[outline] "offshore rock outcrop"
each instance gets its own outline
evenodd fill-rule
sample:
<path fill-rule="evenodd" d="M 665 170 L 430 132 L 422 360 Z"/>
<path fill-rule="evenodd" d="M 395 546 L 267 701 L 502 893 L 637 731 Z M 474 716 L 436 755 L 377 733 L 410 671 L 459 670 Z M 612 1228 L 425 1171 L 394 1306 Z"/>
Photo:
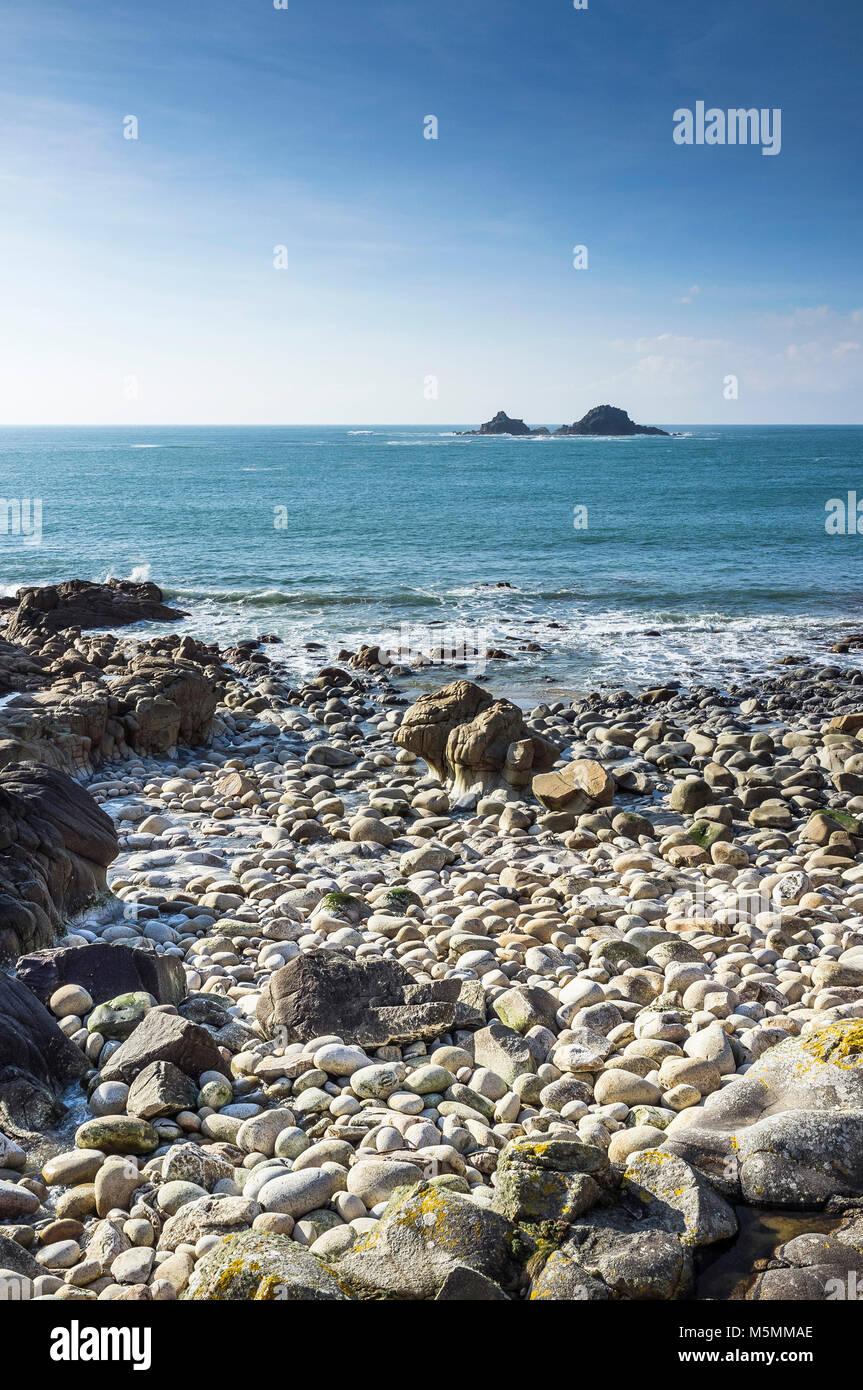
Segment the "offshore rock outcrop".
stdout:
<path fill-rule="evenodd" d="M 550 432 L 544 427 L 537 430 L 532 430 L 525 424 L 524 420 L 509 417 L 505 411 L 500 411 L 489 421 L 484 423 L 478 431 L 465 431 L 464 434 L 515 436 L 531 436 L 541 434 L 546 435 Z"/>
<path fill-rule="evenodd" d="M 609 405 L 600 405 L 589 410 L 582 419 L 570 425 L 565 425 L 553 432 L 557 436 L 577 435 L 582 436 L 617 436 L 650 435 L 666 436 L 667 432 L 655 427 L 642 426 L 634 423 L 625 410 Z"/>
<path fill-rule="evenodd" d="M 580 420 L 570 425 L 563 425 L 553 432 L 554 437 L 571 436 L 623 436 L 644 435 L 667 436 L 668 432 L 656 427 L 636 425 L 622 408 L 605 404 L 591 408 Z M 522 420 L 509 417 L 505 411 L 499 411 L 491 420 L 483 424 L 479 430 L 461 431 L 463 435 L 534 437 L 549 436 L 550 432 L 547 427 L 531 428 Z"/>

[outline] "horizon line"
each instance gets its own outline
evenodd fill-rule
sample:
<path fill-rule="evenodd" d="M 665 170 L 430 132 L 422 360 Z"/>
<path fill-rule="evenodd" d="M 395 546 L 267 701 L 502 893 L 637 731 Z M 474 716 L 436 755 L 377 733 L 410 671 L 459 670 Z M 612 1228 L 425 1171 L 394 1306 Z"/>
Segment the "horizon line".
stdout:
<path fill-rule="evenodd" d="M 123 422 L 72 422 L 38 423 L 30 422 L 0 423 L 0 430 L 45 429 L 204 429 L 297 429 L 301 428 L 330 429 L 372 428 L 395 429 L 409 426 L 427 429 L 461 425 L 470 426 L 472 422 L 432 422 L 412 420 L 396 421 L 358 421 L 340 422 L 310 421 L 290 422 L 209 422 L 205 421 Z M 692 428 L 863 428 L 863 421 L 835 421 L 831 422 L 791 421 L 674 421 L 664 420 L 661 425 Z M 622 438 L 631 436 L 597 435 L 571 435 L 566 438 Z M 477 433 L 472 437 L 483 438 L 522 438 L 517 435 L 481 435 Z"/>

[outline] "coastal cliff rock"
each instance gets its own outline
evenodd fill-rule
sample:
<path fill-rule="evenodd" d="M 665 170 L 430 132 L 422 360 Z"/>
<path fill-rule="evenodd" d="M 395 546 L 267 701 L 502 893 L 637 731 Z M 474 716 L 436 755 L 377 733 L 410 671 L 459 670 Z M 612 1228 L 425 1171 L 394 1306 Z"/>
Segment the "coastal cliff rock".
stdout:
<path fill-rule="evenodd" d="M 495 700 L 489 693 L 472 682 L 457 681 L 436 692 L 423 696 L 407 711 L 394 739 L 397 745 L 423 758 L 456 797 L 474 798 L 499 789 L 511 790 L 528 786 L 535 774 L 549 770 L 558 757 L 558 748 L 549 741 L 530 732 L 519 707 L 504 699 Z"/>
<path fill-rule="evenodd" d="M 59 770 L 30 765 L 8 768 L 0 772 L 0 958 L 13 956 L 51 944 L 61 922 L 106 892 L 106 870 L 119 851 L 114 825 L 83 788 Z"/>
<path fill-rule="evenodd" d="M 129 675 L 113 682 L 111 688 L 125 727 L 127 741 L 132 748 L 152 754 L 164 752 L 176 745 L 199 746 L 209 741 L 218 700 L 217 692 L 212 682 L 193 662 L 153 658 L 133 665 Z"/>
<path fill-rule="evenodd" d="M 52 1016 L 25 985 L 0 973 L 0 1127 L 17 1133 L 38 1131 L 50 1124 L 60 1111 L 58 1097 L 60 1088 L 82 1075 L 87 1068 L 87 1061 L 80 1049 L 66 1037 Z"/>
<path fill-rule="evenodd" d="M 210 741 L 220 690 L 213 676 L 194 661 L 145 654 L 132 660 L 123 674 L 114 679 L 87 681 L 84 685 L 57 683 L 50 690 L 19 696 L 0 713 L 0 767 L 28 760 L 71 772 L 92 769 L 104 760 L 128 754 L 128 750 L 150 755 L 165 753 L 177 745 L 200 746 Z"/>
<path fill-rule="evenodd" d="M 650 435 L 666 436 L 667 432 L 659 428 L 636 425 L 625 410 L 609 405 L 601 405 L 590 409 L 582 419 L 570 425 L 565 425 L 554 431 L 555 436 L 579 435 L 596 436 L 617 436 Z"/>
<path fill-rule="evenodd" d="M 7 626 L 6 639 L 10 642 L 23 641 L 35 633 L 44 637 L 69 628 L 117 627 L 143 621 L 176 621 L 187 614 L 164 605 L 162 592 L 155 584 L 113 580 L 100 584 L 79 580 L 70 580 L 54 586 L 23 588 L 16 594 L 18 605 Z"/>

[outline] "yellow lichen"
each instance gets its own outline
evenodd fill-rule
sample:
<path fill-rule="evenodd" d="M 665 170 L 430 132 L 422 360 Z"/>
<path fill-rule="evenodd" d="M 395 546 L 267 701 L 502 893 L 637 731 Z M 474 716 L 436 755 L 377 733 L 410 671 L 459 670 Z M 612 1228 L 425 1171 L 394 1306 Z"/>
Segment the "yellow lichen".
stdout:
<path fill-rule="evenodd" d="M 844 1069 L 855 1069 L 863 1064 L 863 1019 L 833 1023 L 801 1038 L 798 1043 L 815 1060 L 837 1066 Z"/>

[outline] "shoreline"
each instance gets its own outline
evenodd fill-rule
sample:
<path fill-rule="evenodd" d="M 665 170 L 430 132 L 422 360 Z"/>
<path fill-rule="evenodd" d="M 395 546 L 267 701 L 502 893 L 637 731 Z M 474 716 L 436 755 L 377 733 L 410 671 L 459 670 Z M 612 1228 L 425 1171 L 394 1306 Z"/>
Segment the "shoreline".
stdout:
<path fill-rule="evenodd" d="M 199 664 L 197 694 L 213 712 L 208 744 L 143 752 L 116 736 L 122 754 L 76 773 L 90 800 L 111 818 L 117 853 L 105 876 L 115 905 L 77 912 L 61 945 L 61 971 L 46 994 L 44 946 L 17 966 L 20 987 L 36 988 L 91 1072 L 62 1091 L 74 1108 L 33 1133 L 3 1113 L 0 1268 L 16 1244 L 31 1295 L 81 1299 L 212 1297 L 229 1248 L 242 1266 L 223 1298 L 253 1297 L 256 1261 L 296 1297 L 708 1298 L 713 1261 L 723 1260 L 724 1297 L 817 1298 L 817 1261 L 782 1253 L 792 1234 L 816 1243 L 827 1228 L 855 1259 L 863 1181 L 853 1137 L 863 1122 L 863 819 L 863 674 L 853 666 L 788 665 L 732 694 L 706 687 L 600 692 L 506 716 L 556 762 L 554 770 L 524 784 L 505 785 L 477 742 L 477 714 L 459 724 L 463 762 L 433 770 L 409 748 L 417 707 L 401 675 L 341 664 L 294 688 L 283 677 L 280 646 L 214 652 L 164 629 L 160 667 L 151 641 L 80 634 L 91 667 L 70 678 L 80 700 L 103 656 L 108 689 L 160 677 L 175 694 L 177 673 Z M 359 1017 L 312 978 L 291 994 L 292 976 L 339 957 L 361 1002 L 366 970 L 385 971 L 392 1002 L 379 1011 L 370 995 Z M 105 947 L 140 975 L 142 951 L 163 973 L 102 998 L 81 983 L 80 962 Z M 392 1241 L 432 1210 L 456 1253 L 432 1260 L 419 1244 L 405 1265 Z M 748 1211 L 744 1249 L 763 1249 L 772 1212 L 778 1236 L 766 1267 L 734 1268 L 738 1207 Z M 762 1075 L 777 1098 L 778 1114 L 736 1104 Z M 154 696 L 134 696 L 125 736 L 140 734 Z M 460 676 L 436 667 L 422 678 L 436 688 Z M 843 1177 L 821 1172 L 850 1143 Z M 777 1123 L 784 1134 L 775 1160 L 762 1156 Z M 482 767 L 485 791 L 455 803 Z M 459 1235 L 469 1213 L 482 1235 Z M 533 1256 L 512 1257 L 515 1236 Z"/>

